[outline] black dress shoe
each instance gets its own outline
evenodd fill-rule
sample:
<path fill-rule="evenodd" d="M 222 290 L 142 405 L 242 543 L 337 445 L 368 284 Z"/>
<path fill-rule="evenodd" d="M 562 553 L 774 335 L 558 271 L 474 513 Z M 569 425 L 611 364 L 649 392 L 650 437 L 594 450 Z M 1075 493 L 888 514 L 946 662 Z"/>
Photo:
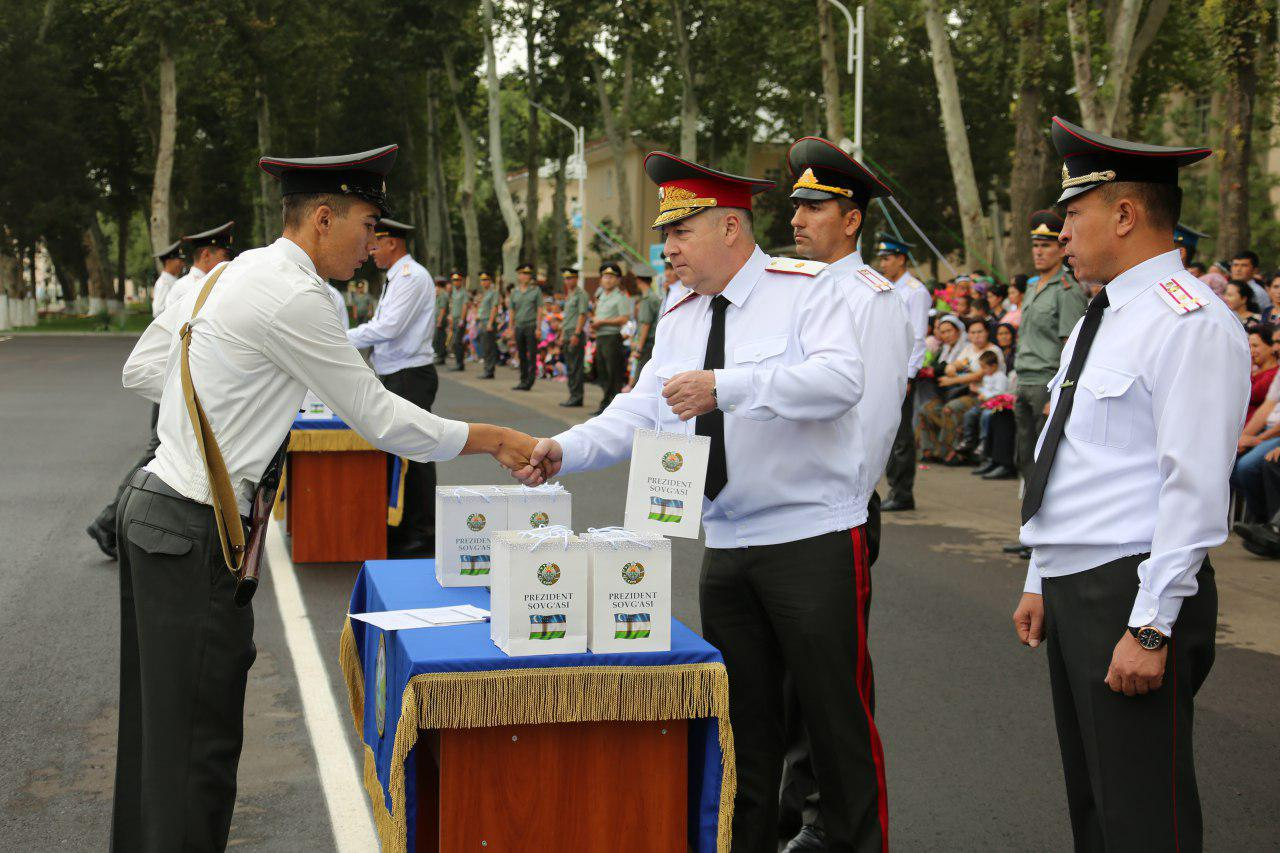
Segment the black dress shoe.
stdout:
<path fill-rule="evenodd" d="M 529 386 L 522 384 L 517 384 L 519 385 L 513 386 L 511 390 L 516 391 L 528 391 L 533 386 Z"/>
<path fill-rule="evenodd" d="M 462 372 L 466 369 L 462 366 L 455 365 L 448 367 L 448 372 Z"/>
<path fill-rule="evenodd" d="M 1269 547 L 1249 540 L 1245 540 L 1241 542 L 1245 550 L 1255 555 L 1267 558 L 1275 558 L 1280 557 L 1280 549 Z"/>
<path fill-rule="evenodd" d="M 1017 553 L 1017 554 L 1021 559 L 1030 560 L 1032 555 L 1032 547 L 1022 546 Z"/>
<path fill-rule="evenodd" d="M 1014 469 L 1003 466 L 998 466 L 981 476 L 983 480 L 1010 480 L 1015 479 L 1019 476 Z"/>
<path fill-rule="evenodd" d="M 495 377 L 494 373 L 489 372 L 487 373 L 482 373 L 479 378 L 482 379 L 494 379 Z"/>
<path fill-rule="evenodd" d="M 806 824 L 801 829 L 785 846 L 783 853 L 812 853 L 816 851 L 825 851 L 827 847 L 825 841 L 825 833 L 818 827 Z"/>
<path fill-rule="evenodd" d="M 93 523 L 86 528 L 86 532 L 94 541 L 104 554 L 114 561 L 118 559 L 117 545 L 113 533 L 105 528 Z"/>
<path fill-rule="evenodd" d="M 583 407 L 584 403 L 583 400 L 569 400 L 567 401 L 563 401 L 558 404 L 561 407 L 569 408 L 578 407 Z"/>
<path fill-rule="evenodd" d="M 1280 551 L 1280 530 L 1270 524 L 1240 522 L 1233 525 L 1233 530 L 1247 545 L 1252 544 L 1273 551 Z M 1251 553 L 1258 553 L 1256 550 Z"/>
<path fill-rule="evenodd" d="M 888 499 L 881 504 L 881 510 L 884 512 L 891 512 L 915 510 L 914 498 L 902 500 Z"/>
<path fill-rule="evenodd" d="M 434 557 L 434 541 L 423 538 L 414 538 L 395 544 L 390 550 L 392 556 L 398 558 L 429 558 Z"/>
<path fill-rule="evenodd" d="M 1018 554 L 1026 547 L 1019 543 L 1017 544 L 1007 545 L 1002 547 L 1002 552 L 1009 554 Z"/>
<path fill-rule="evenodd" d="M 993 470 L 999 466 L 992 460 L 987 460 L 985 463 L 971 471 L 971 475 L 980 476 Z"/>

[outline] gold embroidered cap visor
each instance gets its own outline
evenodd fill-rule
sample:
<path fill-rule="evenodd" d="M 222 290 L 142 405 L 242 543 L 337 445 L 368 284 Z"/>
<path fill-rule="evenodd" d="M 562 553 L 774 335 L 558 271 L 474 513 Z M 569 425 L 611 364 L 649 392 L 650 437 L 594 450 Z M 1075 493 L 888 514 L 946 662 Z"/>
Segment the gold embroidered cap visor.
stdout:
<path fill-rule="evenodd" d="M 891 191 L 872 171 L 829 141 L 816 137 L 804 137 L 794 143 L 788 152 L 788 166 L 795 179 L 790 198 L 799 200 L 822 201 L 841 197 L 851 199 L 864 209 L 871 198 L 892 195 Z"/>
<path fill-rule="evenodd" d="M 1062 217 L 1052 210 L 1041 210 L 1033 213 L 1029 219 L 1030 231 L 1030 237 L 1034 240 L 1039 239 L 1057 242 L 1061 231 L 1065 223 Z"/>
<path fill-rule="evenodd" d="M 713 207 L 752 208 L 752 196 L 773 188 L 777 184 L 770 180 L 738 176 L 716 171 L 664 152 L 652 152 L 644 159 L 647 176 L 659 187 L 659 212 L 651 227 L 657 229 Z"/>
<path fill-rule="evenodd" d="M 1177 186 L 1179 169 L 1208 157 L 1213 149 L 1203 147 L 1189 148 L 1161 146 L 1118 139 L 1091 132 L 1055 115 L 1051 123 L 1052 140 L 1058 153 L 1063 159 L 1061 203 L 1106 183 L 1118 182 L 1156 183 Z"/>

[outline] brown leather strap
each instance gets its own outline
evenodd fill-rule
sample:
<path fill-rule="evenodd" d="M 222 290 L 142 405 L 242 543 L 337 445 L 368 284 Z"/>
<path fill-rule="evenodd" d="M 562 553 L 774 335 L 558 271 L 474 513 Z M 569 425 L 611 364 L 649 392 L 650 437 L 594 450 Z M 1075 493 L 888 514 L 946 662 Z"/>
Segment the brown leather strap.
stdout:
<path fill-rule="evenodd" d="M 238 573 L 245 557 L 245 539 L 235 494 L 225 462 L 205 412 L 195 392 L 190 369 L 191 324 L 202 307 L 226 265 L 224 264 L 207 276 L 195 303 L 191 319 L 181 327 L 180 334 L 182 340 L 181 381 L 188 414 L 204 464 L 210 488 L 211 499 L 225 563 L 231 572 Z"/>

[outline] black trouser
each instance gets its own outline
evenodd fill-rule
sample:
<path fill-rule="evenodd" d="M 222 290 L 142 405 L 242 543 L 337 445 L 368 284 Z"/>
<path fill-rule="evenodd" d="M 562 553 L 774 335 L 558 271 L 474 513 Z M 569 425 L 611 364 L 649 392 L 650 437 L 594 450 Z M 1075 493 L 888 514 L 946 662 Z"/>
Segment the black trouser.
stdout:
<path fill-rule="evenodd" d="M 465 369 L 466 339 L 466 325 L 465 320 L 453 323 L 453 333 L 452 352 L 455 359 L 456 368 Z"/>
<path fill-rule="evenodd" d="M 597 372 L 597 379 L 603 390 L 604 394 L 601 408 L 607 406 L 621 389 L 625 378 L 625 355 L 622 345 L 621 335 L 617 334 L 601 336 L 597 333 L 595 357 Z"/>
<path fill-rule="evenodd" d="M 435 331 L 433 343 L 434 355 L 434 363 L 440 365 L 447 363 L 447 340 L 449 324 L 447 318 L 442 322 L 438 323 Z"/>
<path fill-rule="evenodd" d="M 110 503 L 103 508 L 95 519 L 94 525 L 106 532 L 109 539 L 114 542 L 116 537 L 118 507 L 135 472 L 148 464 L 154 457 L 159 444 L 157 429 L 159 405 L 153 404 L 151 415 L 150 436 L 143 456 L 130 470 L 121 482 L 115 496 Z"/>
<path fill-rule="evenodd" d="M 705 551 L 700 586 L 701 619 L 706 639 L 723 653 L 730 682 L 730 714 L 734 728 L 738 784 L 733 823 L 733 850 L 776 853 L 779 784 L 786 747 L 783 680 L 788 675 L 794 683 L 803 722 L 812 742 L 812 763 L 821 790 L 828 851 L 882 851 L 887 832 L 883 754 L 871 711 L 872 670 L 866 640 L 871 585 L 865 530 L 861 527 L 782 544 Z"/>
<path fill-rule="evenodd" d="M 1016 430 L 1014 414 L 1006 410 L 993 413 L 989 423 L 989 438 L 988 454 L 992 462 L 998 466 L 1015 469 Z"/>
<path fill-rule="evenodd" d="M 789 675 L 784 684 L 787 752 L 783 770 L 779 803 L 779 836 L 785 838 L 794 836 L 802 824 L 821 827 L 820 794 L 812 763 L 808 736 L 803 725 L 799 697 Z M 881 500 L 877 492 L 873 491 L 868 506 L 868 517 L 864 526 L 868 553 L 868 566 L 874 566 L 878 558 L 881 539 Z M 869 707 L 873 716 L 875 708 L 873 678 L 870 685 Z M 868 613 L 870 608 L 870 586 L 868 586 L 865 606 Z"/>
<path fill-rule="evenodd" d="M 889 488 L 888 500 L 898 502 L 906 502 L 913 501 L 913 489 L 917 465 L 914 426 L 914 380 L 909 385 L 902 407 L 899 427 L 892 446 L 885 472 Z"/>
<path fill-rule="evenodd" d="M 536 378 L 537 342 L 537 326 L 533 324 L 522 324 L 515 327 L 515 341 L 517 353 L 519 360 L 520 384 L 529 389 L 534 385 Z"/>
<path fill-rule="evenodd" d="M 488 376 L 493 375 L 498 361 L 497 334 L 494 330 L 486 328 L 479 333 L 480 353 L 483 360 L 484 374 Z"/>
<path fill-rule="evenodd" d="M 169 853 L 173 851 L 219 851 L 225 849 L 236 796 L 236 773 L 243 740 L 243 712 L 247 674 L 255 659 L 252 606 L 234 606 L 235 577 L 226 569 L 211 507 L 183 499 L 153 474 L 139 470 L 126 491 L 119 517 L 121 626 L 121 663 L 118 741 L 111 846 L 114 853 Z"/>
<path fill-rule="evenodd" d="M 636 373 L 632 383 L 634 385 L 644 367 L 652 357 L 653 347 L 653 335 L 655 328 L 651 326 L 649 335 L 644 346 L 640 348 L 637 356 L 636 369 Z"/>
<path fill-rule="evenodd" d="M 424 541 L 432 542 L 434 535 L 434 494 L 437 481 L 435 463 L 408 461 L 405 473 L 404 508 L 400 526 L 388 530 L 390 544 Z M 429 364 L 405 369 L 379 377 L 388 390 L 424 409 L 431 411 L 438 389 L 438 375 L 434 365 Z M 388 455 L 388 483 L 394 459 Z"/>
<path fill-rule="evenodd" d="M 1029 480 L 1034 464 L 1035 448 L 1040 434 L 1043 430 L 1048 418 L 1045 408 L 1050 399 L 1050 393 L 1044 382 L 1024 382 L 1020 379 L 1018 388 L 1015 398 L 1014 413 L 1016 424 L 1016 455 L 1018 471 L 1024 480 Z"/>
<path fill-rule="evenodd" d="M 580 403 L 584 401 L 584 356 L 585 346 L 581 336 L 576 346 L 569 343 L 571 336 L 562 337 L 561 353 L 566 365 L 566 375 L 569 394 L 568 402 Z"/>
<path fill-rule="evenodd" d="M 1194 696 L 1212 668 L 1215 651 L 1217 591 L 1212 567 L 1206 558 L 1197 575 L 1199 590 L 1184 601 L 1170 641 L 1163 686 L 1144 696 L 1127 697 L 1104 684 L 1115 646 L 1126 629 L 1137 588 L 1137 567 L 1148 555 L 1122 558 L 1087 571 L 1043 580 L 1045 628 L 1052 695 L 1076 851 L 1142 850 L 1193 853 L 1202 849 L 1202 823 L 1193 756 Z"/>

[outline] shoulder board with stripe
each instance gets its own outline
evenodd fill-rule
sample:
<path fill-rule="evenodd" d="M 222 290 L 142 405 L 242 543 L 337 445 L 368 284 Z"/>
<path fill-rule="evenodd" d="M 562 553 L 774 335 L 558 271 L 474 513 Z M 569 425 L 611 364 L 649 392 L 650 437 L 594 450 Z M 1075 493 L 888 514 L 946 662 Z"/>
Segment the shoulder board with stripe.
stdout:
<path fill-rule="evenodd" d="M 1156 287 L 1156 291 L 1170 308 L 1179 314 L 1186 314 L 1204 307 L 1207 303 L 1203 298 L 1190 292 L 1174 278 L 1160 282 Z"/>
<path fill-rule="evenodd" d="M 664 312 L 661 317 L 664 317 L 676 310 L 678 308 L 690 302 L 699 295 L 696 291 L 691 291 L 683 297 Z"/>
<path fill-rule="evenodd" d="M 809 260 L 779 257 L 773 259 L 766 269 L 775 272 L 812 276 L 816 275 L 826 268 L 827 264 L 820 262 Z"/>
<path fill-rule="evenodd" d="M 887 279 L 870 267 L 861 267 L 854 270 L 854 275 L 860 280 L 877 292 L 887 292 L 893 290 L 893 285 Z"/>

